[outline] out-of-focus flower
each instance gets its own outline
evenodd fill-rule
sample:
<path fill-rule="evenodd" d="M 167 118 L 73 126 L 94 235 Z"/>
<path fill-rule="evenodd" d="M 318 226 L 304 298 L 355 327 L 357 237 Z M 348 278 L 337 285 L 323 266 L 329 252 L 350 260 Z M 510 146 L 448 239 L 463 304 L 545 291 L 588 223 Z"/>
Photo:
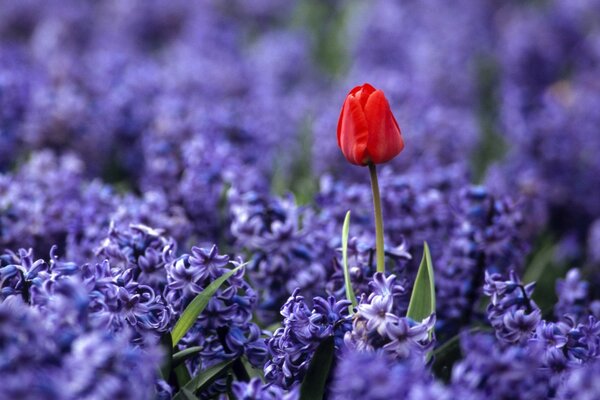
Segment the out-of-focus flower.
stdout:
<path fill-rule="evenodd" d="M 600 362 L 596 361 L 587 365 L 575 368 L 566 374 L 566 377 L 557 390 L 556 397 L 557 400 L 568 400 L 572 399 L 585 400 L 594 400 L 600 397 L 600 385 L 597 377 L 600 372 Z"/>
<path fill-rule="evenodd" d="M 331 389 L 332 399 L 337 400 L 356 399 L 373 400 L 404 399 L 415 400 L 419 399 L 426 400 L 434 399 L 447 400 L 451 399 L 450 390 L 440 383 L 435 381 L 427 371 L 423 363 L 416 359 L 404 360 L 400 362 L 379 351 L 359 351 L 347 349 L 342 354 L 335 370 Z"/>
<path fill-rule="evenodd" d="M 549 394 L 550 373 L 542 368 L 542 360 L 540 352 L 531 347 L 511 346 L 505 347 L 500 345 L 492 335 L 481 334 L 471 335 L 465 334 L 461 339 L 461 346 L 466 357 L 453 366 L 451 383 L 457 392 L 455 398 L 480 399 L 490 398 L 501 399 L 546 399 Z"/>
<path fill-rule="evenodd" d="M 583 316 L 588 309 L 589 304 L 589 283 L 582 279 L 580 270 L 574 268 L 568 271 L 564 279 L 558 279 L 556 283 L 556 290 L 558 301 L 554 307 L 554 313 L 557 318 L 562 318 L 565 314 L 577 320 Z"/>
<path fill-rule="evenodd" d="M 392 113 L 388 102 L 383 92 L 368 84 L 353 88 L 346 97 L 340 116 L 337 129 L 338 144 L 347 160 L 355 165 L 366 165 L 370 163 L 378 164 L 387 162 L 399 154 L 404 149 L 404 144 L 399 126 Z"/>
<path fill-rule="evenodd" d="M 493 273 L 507 274 L 511 269 L 518 271 L 523 267 L 528 247 L 528 241 L 522 229 L 523 217 L 520 207 L 510 197 L 496 197 L 482 186 L 469 186 L 459 191 L 457 198 L 457 204 L 454 225 L 448 241 L 442 247 L 442 256 L 436 263 L 436 285 L 440 319 L 446 324 L 449 332 L 455 333 L 461 325 L 469 323 L 474 315 L 474 306 L 480 297 L 486 269 Z"/>

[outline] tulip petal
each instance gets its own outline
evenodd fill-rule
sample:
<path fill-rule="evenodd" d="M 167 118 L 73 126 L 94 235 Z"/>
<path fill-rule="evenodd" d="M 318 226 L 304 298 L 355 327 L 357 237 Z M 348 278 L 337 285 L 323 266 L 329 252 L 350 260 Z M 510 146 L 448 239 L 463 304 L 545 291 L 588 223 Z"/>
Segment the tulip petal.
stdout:
<path fill-rule="evenodd" d="M 369 134 L 367 120 L 360 103 L 356 97 L 349 95 L 344 104 L 338 125 L 338 143 L 345 157 L 352 163 L 358 165 L 365 165 L 365 155 Z"/>
<path fill-rule="evenodd" d="M 371 85 L 366 83 L 361 86 L 358 86 L 351 91 L 349 95 L 357 98 L 363 110 L 365 109 L 367 101 L 371 94 L 372 94 L 377 90 Z"/>
<path fill-rule="evenodd" d="M 390 160 L 400 153 L 403 149 L 404 145 L 400 129 L 392 113 L 388 102 L 381 90 L 377 90 L 368 97 L 364 112 L 368 123 L 368 129 L 369 133 L 366 154 L 373 163 L 383 163 Z"/>

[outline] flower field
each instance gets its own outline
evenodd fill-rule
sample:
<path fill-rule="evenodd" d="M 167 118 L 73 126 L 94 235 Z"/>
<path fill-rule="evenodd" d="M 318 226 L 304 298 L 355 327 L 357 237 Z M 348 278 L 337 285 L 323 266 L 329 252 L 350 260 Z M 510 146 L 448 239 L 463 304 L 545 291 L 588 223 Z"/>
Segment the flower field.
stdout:
<path fill-rule="evenodd" d="M 600 119 L 600 0 L 197 0 L 0 0 L 0 400 L 205 400 L 369 400 L 600 399 Z"/>

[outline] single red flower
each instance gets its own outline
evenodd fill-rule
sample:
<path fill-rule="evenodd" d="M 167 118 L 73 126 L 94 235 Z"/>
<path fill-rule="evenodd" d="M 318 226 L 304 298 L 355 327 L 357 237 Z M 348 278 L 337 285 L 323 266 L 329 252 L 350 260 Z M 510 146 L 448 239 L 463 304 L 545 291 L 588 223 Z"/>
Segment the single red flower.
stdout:
<path fill-rule="evenodd" d="M 400 129 L 393 115 L 388 102 L 383 92 L 368 84 L 356 87 L 349 92 L 342 108 L 337 128 L 338 145 L 349 162 L 358 165 L 366 165 L 370 162 L 375 164 L 384 163 L 392 159 L 403 150 L 404 145 Z"/>

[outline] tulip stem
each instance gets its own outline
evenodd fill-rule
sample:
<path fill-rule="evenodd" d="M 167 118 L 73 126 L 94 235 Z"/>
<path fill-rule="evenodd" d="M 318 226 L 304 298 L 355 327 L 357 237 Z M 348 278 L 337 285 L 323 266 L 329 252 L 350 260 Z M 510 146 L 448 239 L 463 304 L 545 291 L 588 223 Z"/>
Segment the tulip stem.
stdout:
<path fill-rule="evenodd" d="M 381 206 L 381 202 L 378 181 L 376 167 L 375 163 L 369 162 L 368 165 L 370 173 L 372 191 L 373 195 L 374 211 L 376 231 L 376 248 L 377 272 L 385 273 L 384 237 L 383 234 L 383 222 Z"/>

